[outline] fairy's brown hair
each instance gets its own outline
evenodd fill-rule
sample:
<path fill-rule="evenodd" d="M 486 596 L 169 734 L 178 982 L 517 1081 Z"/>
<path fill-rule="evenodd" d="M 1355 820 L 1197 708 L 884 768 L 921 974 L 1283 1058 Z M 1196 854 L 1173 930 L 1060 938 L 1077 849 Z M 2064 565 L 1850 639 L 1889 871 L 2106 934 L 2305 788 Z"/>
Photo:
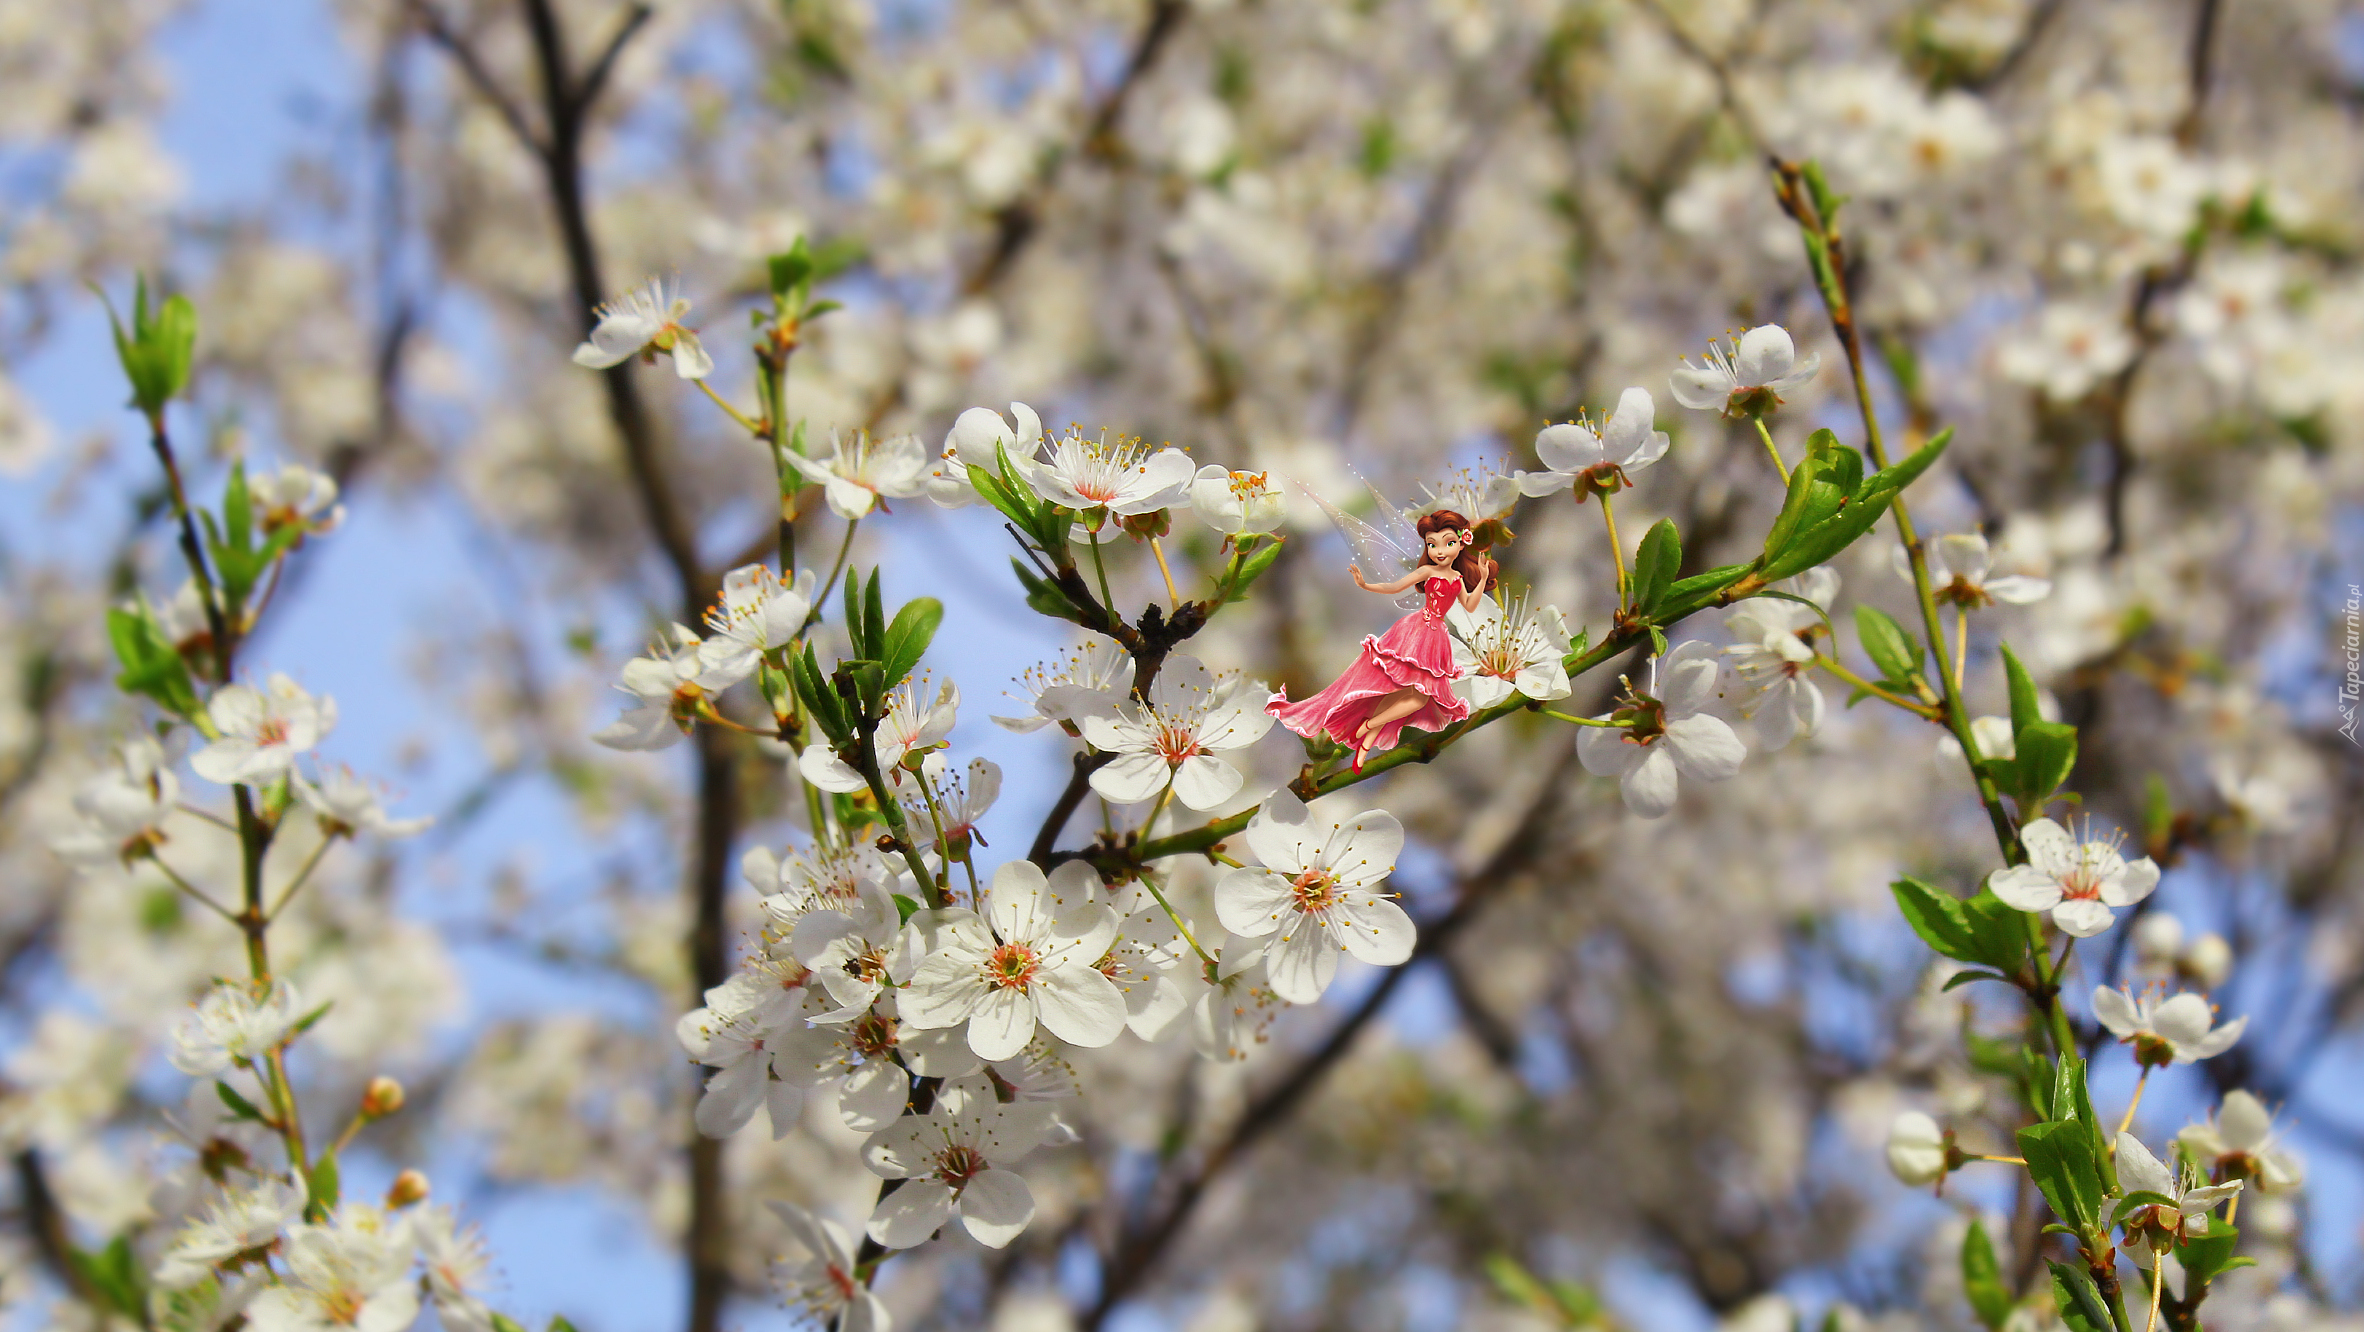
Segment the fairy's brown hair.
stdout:
<path fill-rule="evenodd" d="M 1498 563 L 1485 553 L 1477 539 L 1474 525 L 1465 517 L 1456 511 L 1441 509 L 1422 516 L 1415 525 L 1416 531 L 1423 541 L 1432 534 L 1443 531 L 1457 531 L 1471 534 L 1471 542 L 1463 547 L 1457 556 L 1453 568 L 1460 575 L 1466 590 L 1476 592 L 1490 592 L 1497 584 Z"/>

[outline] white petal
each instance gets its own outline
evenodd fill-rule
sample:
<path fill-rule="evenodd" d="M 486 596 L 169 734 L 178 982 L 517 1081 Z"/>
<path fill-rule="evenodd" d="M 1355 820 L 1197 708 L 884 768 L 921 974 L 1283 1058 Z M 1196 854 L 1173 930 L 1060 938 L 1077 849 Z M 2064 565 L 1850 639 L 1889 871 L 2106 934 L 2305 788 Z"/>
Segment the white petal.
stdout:
<path fill-rule="evenodd" d="M 1987 881 L 1987 886 L 1999 900 L 2019 911 L 2037 912 L 2049 910 L 2061 902 L 2062 892 L 2059 882 L 2050 875 L 2031 866 L 2015 866 L 1992 872 Z"/>
<path fill-rule="evenodd" d="M 867 783 L 860 774 L 840 758 L 825 744 L 816 743 L 807 747 L 800 756 L 798 763 L 799 772 L 807 782 L 821 790 L 843 794 L 866 790 Z"/>
<path fill-rule="evenodd" d="M 2095 1017 L 2114 1035 L 2123 1040 L 2130 1039 L 2142 1029 L 2142 1017 L 2133 1000 L 2122 991 L 2111 987 L 2097 987 L 2093 996 L 2093 1009 Z"/>
<path fill-rule="evenodd" d="M 1090 786 L 1104 798 L 1118 804 L 1128 804 L 1150 799 L 1165 787 L 1173 772 L 1163 759 L 1153 754 L 1125 753 L 1095 772 L 1090 779 Z"/>
<path fill-rule="evenodd" d="M 855 1132 L 872 1133 L 886 1129 L 900 1117 L 908 1100 L 909 1081 L 902 1069 L 889 1060 L 876 1059 L 865 1063 L 846 1078 L 839 1095 L 839 1111 L 847 1127 Z"/>
<path fill-rule="evenodd" d="M 1202 811 L 1214 808 L 1235 795 L 1245 782 L 1242 774 L 1228 763 L 1204 754 L 1198 754 L 1184 760 L 1173 773 L 1175 798 L 1192 810 Z"/>
<path fill-rule="evenodd" d="M 2048 596 L 2052 586 L 2050 579 L 2019 575 L 2006 575 L 1990 579 L 1983 584 L 1984 591 L 1995 600 L 2008 604 L 2023 605 L 2041 600 Z"/>
<path fill-rule="evenodd" d="M 1681 775 L 1699 781 L 1724 781 L 1740 771 L 1746 756 L 1746 748 L 1729 725 L 1719 718 L 1702 714 L 1671 720 L 1665 724 L 1666 735 L 1656 748 L 1665 749 Z"/>
<path fill-rule="evenodd" d="M 798 1125 L 803 1102 L 803 1087 L 786 1080 L 772 1080 L 766 1085 L 765 1103 L 773 1141 L 781 1140 Z"/>
<path fill-rule="evenodd" d="M 1015 1057 L 1034 1037 L 1037 1016 L 1036 1003 L 1029 994 L 1015 989 L 988 987 L 978 1002 L 968 1024 L 968 1045 L 977 1056 L 989 1062 Z"/>
<path fill-rule="evenodd" d="M 2113 922 L 2114 916 L 2110 908 L 2093 899 L 2065 900 L 2052 909 L 2052 921 L 2066 933 L 2077 938 L 2090 938 L 2107 930 Z"/>
<path fill-rule="evenodd" d="M 1677 402 L 1685 408 L 1722 410 L 1728 402 L 1734 385 L 1728 376 L 1711 366 L 1695 367 L 1686 365 L 1675 370 L 1670 377 L 1670 387 Z"/>
<path fill-rule="evenodd" d="M 1288 878 L 1265 869 L 1247 867 L 1231 870 L 1217 883 L 1213 896 L 1219 921 L 1228 930 L 1244 937 L 1259 937 L 1278 928 L 1285 914 L 1294 913 L 1293 896 Z"/>
<path fill-rule="evenodd" d="M 1621 777 L 1646 757 L 1646 748 L 1628 741 L 1629 731 L 1599 727 L 1583 727 L 1578 730 L 1577 746 L 1580 763 L 1587 771 L 1597 775 Z"/>
<path fill-rule="evenodd" d="M 1737 343 L 1734 359 L 1735 373 L 1743 385 L 1764 385 L 1790 374 L 1795 362 L 1795 349 L 1791 336 L 1781 326 L 1768 324 L 1746 331 Z"/>
<path fill-rule="evenodd" d="M 1624 803 L 1630 811 L 1644 818 L 1660 818 L 1674 807 L 1679 788 L 1679 778 L 1675 761 L 1662 743 L 1648 746 L 1640 759 L 1621 779 L 1621 792 Z"/>
<path fill-rule="evenodd" d="M 879 1200 L 866 1229 L 871 1238 L 890 1249 L 910 1248 L 924 1242 L 952 1217 L 955 1196 L 949 1187 L 934 1179 L 913 1179 Z"/>
<path fill-rule="evenodd" d="M 1349 954 L 1366 963 L 1382 966 L 1398 965 L 1408 960 L 1416 942 L 1417 930 L 1409 915 L 1394 902 L 1382 899 L 1338 910 L 1335 928 L 1340 942 Z"/>
<path fill-rule="evenodd" d="M 2119 874 L 2104 884 L 2102 895 L 2105 902 L 2114 907 L 2132 906 L 2150 895 L 2157 886 L 2160 878 L 2159 868 L 2149 857 L 2127 862 Z"/>
<path fill-rule="evenodd" d="M 1029 1187 L 1023 1177 L 1007 1169 L 991 1168 L 970 1179 L 959 1196 L 958 1209 L 964 1226 L 977 1241 L 991 1248 L 1003 1248 L 1016 1239 L 1033 1219 L 1035 1204 Z"/>
<path fill-rule="evenodd" d="M 2039 818 L 2021 831 L 2021 841 L 2030 865 L 2057 879 L 2064 879 L 2079 868 L 2081 863 L 2075 839 L 2058 823 L 2048 818 Z"/>
<path fill-rule="evenodd" d="M 1327 931 L 1311 920 L 1299 917 L 1288 934 L 1270 945 L 1265 954 L 1267 976 L 1274 993 L 1287 1002 L 1298 1004 L 1316 1003 L 1335 975 L 1339 948 Z"/>
<path fill-rule="evenodd" d="M 1036 1001 L 1042 1026 L 1060 1039 L 1084 1048 L 1097 1048 L 1110 1044 L 1125 1027 L 1127 1011 L 1123 993 L 1100 972 L 1088 966 L 1063 967 L 1037 984 Z"/>

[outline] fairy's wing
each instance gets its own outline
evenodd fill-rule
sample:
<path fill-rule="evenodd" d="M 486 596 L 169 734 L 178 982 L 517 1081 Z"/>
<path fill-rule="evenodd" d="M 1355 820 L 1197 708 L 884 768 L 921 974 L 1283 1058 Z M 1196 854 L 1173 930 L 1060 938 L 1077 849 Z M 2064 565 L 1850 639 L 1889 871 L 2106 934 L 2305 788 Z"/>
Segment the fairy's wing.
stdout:
<path fill-rule="evenodd" d="M 1392 577 L 1419 566 L 1424 554 L 1411 527 L 1385 498 L 1373 489 L 1382 525 L 1375 525 L 1342 510 L 1301 483 L 1293 483 L 1327 515 L 1349 544 L 1357 563 L 1379 577 Z M 1424 595 L 1417 588 L 1396 599 L 1398 606 L 1415 610 L 1424 603 Z"/>

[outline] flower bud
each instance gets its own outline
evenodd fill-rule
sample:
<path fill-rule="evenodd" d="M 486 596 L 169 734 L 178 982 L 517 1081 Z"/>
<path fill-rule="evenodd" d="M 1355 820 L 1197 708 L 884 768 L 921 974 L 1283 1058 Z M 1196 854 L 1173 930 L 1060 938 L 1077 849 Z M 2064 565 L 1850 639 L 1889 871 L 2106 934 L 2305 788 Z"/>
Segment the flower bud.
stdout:
<path fill-rule="evenodd" d="M 2183 949 L 2185 933 L 2181 920 L 2171 914 L 2155 911 L 2142 917 L 2135 926 L 2132 939 L 2138 959 L 2146 963 L 2161 964 L 2171 962 Z"/>
<path fill-rule="evenodd" d="M 1949 1172 L 1952 1153 L 1949 1137 L 1929 1115 L 1919 1111 L 1904 1111 L 1893 1120 L 1886 1146 L 1886 1158 L 1892 1173 L 1907 1186 L 1922 1187 L 1937 1183 Z"/>
<path fill-rule="evenodd" d="M 2211 932 L 2196 938 L 2185 951 L 2181 963 L 2183 970 L 2203 988 L 2212 990 L 2222 985 L 2228 977 L 2234 958 L 2229 944 L 2221 935 Z"/>
<path fill-rule="evenodd" d="M 417 1169 L 405 1169 L 396 1176 L 385 1196 L 385 1206 L 389 1209 L 399 1209 L 424 1200 L 430 1195 L 430 1185 L 427 1176 Z"/>
<path fill-rule="evenodd" d="M 364 1091 L 359 1108 L 361 1116 L 367 1120 L 381 1119 L 395 1113 L 403 1108 L 406 1098 L 404 1089 L 399 1082 L 388 1076 L 380 1075 L 371 1079 Z"/>

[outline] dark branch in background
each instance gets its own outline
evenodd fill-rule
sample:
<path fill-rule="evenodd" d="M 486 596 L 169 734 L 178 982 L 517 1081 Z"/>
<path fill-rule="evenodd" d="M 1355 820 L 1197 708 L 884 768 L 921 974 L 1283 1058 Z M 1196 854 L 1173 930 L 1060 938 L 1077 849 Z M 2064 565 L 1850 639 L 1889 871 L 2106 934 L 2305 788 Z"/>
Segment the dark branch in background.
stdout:
<path fill-rule="evenodd" d="M 24 1226 L 43 1264 L 87 1309 L 98 1310 L 110 1307 L 85 1270 L 75 1261 L 71 1238 L 36 1148 L 26 1147 L 16 1154 L 14 1162 Z"/>
<path fill-rule="evenodd" d="M 1104 1264 L 1099 1298 L 1078 1324 L 1088 1332 L 1097 1332 L 1116 1308 L 1140 1287 L 1186 1226 L 1211 1184 L 1267 1133 L 1280 1126 L 1348 1052 L 1418 963 L 1434 957 L 1474 920 L 1549 823 L 1563 779 L 1573 760 L 1573 744 L 1563 745 L 1549 775 L 1536 786 L 1532 801 L 1515 830 L 1475 869 L 1462 877 L 1454 906 L 1441 917 L 1422 926 L 1411 959 L 1384 971 L 1365 999 L 1286 1075 L 1253 1099 L 1228 1137 L 1200 1157 L 1195 1169 L 1152 1184 L 1152 1194 L 1171 1188 L 1170 1199 L 1153 1220 L 1116 1240 L 1114 1252 Z"/>
<path fill-rule="evenodd" d="M 1058 837 L 1089 792 L 1089 777 L 1116 757 L 1113 752 L 1093 753 L 1079 751 L 1073 757 L 1073 768 L 1069 782 L 1041 825 L 1028 851 L 1028 859 L 1039 867 L 1049 869 Z"/>
<path fill-rule="evenodd" d="M 590 69 L 579 78 L 571 72 L 566 35 L 551 0 L 521 0 L 537 74 L 546 135 L 537 137 L 519 105 L 499 83 L 466 39 L 442 20 L 427 0 L 411 0 L 410 8 L 429 37 L 449 55 L 478 93 L 493 105 L 541 166 L 568 268 L 576 325 L 587 334 L 608 291 L 589 221 L 583 166 L 584 141 L 593 105 L 630 40 L 643 30 L 652 10 L 645 4 L 632 5 Z M 688 1002 L 728 977 L 724 895 L 740 811 L 733 740 L 718 728 L 700 727 L 694 737 L 696 776 L 695 840 L 686 888 L 694 911 L 688 943 L 695 990 Z M 696 554 L 693 523 L 683 513 L 668 470 L 664 439 L 639 393 L 631 360 L 601 374 L 609 413 L 649 530 L 675 581 L 680 618 L 695 624 L 716 592 L 715 579 Z M 688 1332 L 715 1332 L 731 1287 L 722 1144 L 689 1131 L 690 1216 L 685 1239 L 689 1269 Z"/>
<path fill-rule="evenodd" d="M 2041 41 L 2064 5 L 2064 0 L 2040 0 L 2029 15 L 2016 40 L 1992 68 L 1974 79 L 1965 80 L 1964 86 L 1973 91 L 1986 92 L 2009 80 Z"/>

